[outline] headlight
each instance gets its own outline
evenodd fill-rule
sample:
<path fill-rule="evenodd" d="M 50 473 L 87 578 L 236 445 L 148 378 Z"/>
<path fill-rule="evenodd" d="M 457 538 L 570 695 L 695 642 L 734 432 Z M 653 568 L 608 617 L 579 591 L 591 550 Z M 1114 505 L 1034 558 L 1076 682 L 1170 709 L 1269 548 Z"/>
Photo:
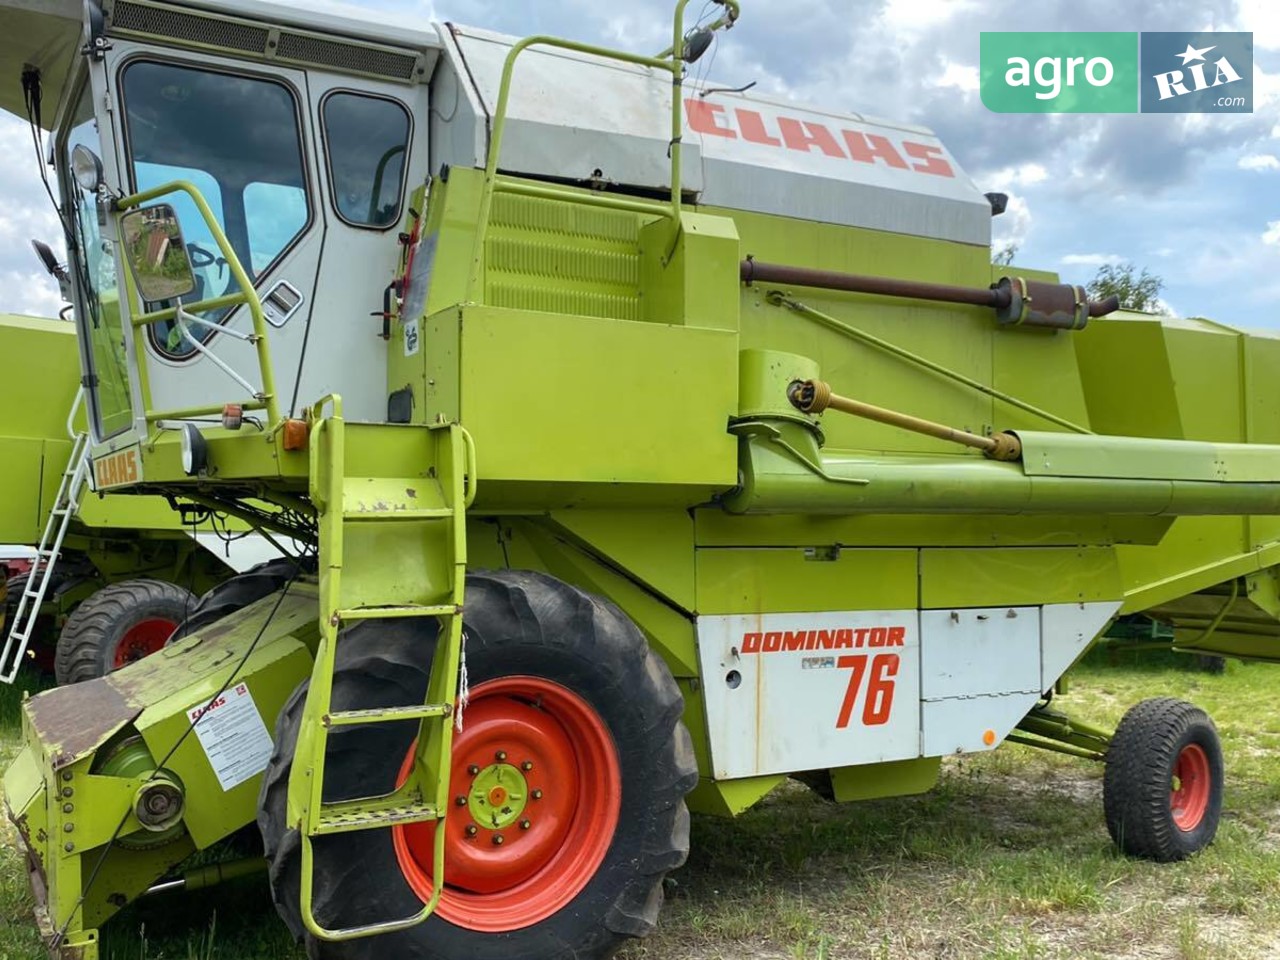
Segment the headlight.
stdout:
<path fill-rule="evenodd" d="M 206 472 L 208 464 L 206 442 L 197 426 L 193 423 L 184 423 L 181 428 L 181 449 L 182 467 L 185 473 L 190 476 L 196 476 Z"/>

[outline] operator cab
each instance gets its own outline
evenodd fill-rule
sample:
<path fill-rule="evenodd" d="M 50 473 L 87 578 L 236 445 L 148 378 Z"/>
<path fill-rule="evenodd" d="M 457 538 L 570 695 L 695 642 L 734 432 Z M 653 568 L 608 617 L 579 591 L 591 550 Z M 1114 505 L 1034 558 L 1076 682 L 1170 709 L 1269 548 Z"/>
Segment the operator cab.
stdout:
<path fill-rule="evenodd" d="M 411 183 L 426 179 L 428 127 L 413 120 L 428 113 L 429 80 L 441 46 L 437 33 L 378 23 L 376 17 L 319 16 L 280 4 L 259 2 L 116 2 L 107 13 L 93 0 L 84 14 L 80 4 L 55 3 L 39 14 L 26 14 L 32 30 L 54 39 L 24 81 L 46 108 L 44 116 L 25 110 L 32 121 L 55 130 L 52 152 L 59 175 L 56 191 L 66 212 L 72 292 L 77 303 L 95 441 L 114 450 L 146 436 L 142 383 L 149 394 L 144 409 L 177 410 L 243 394 L 225 368 L 256 386 L 257 365 L 247 305 L 228 302 L 239 288 L 212 226 L 221 230 L 264 305 L 282 406 L 303 403 L 341 386 L 353 419 L 384 419 L 386 405 L 385 350 L 379 314 L 400 253 L 396 238 Z M 130 297 L 106 208 L 114 198 L 155 189 L 174 181 L 185 181 L 207 202 L 207 217 L 190 193 L 172 193 L 158 199 L 175 211 L 195 279 L 184 303 L 214 303 L 193 324 L 171 319 L 135 329 L 128 318 L 174 305 L 173 299 L 121 309 Z M 78 149 L 100 163 L 100 190 L 92 177 L 75 178 L 72 158 Z M 33 102 L 13 104 L 14 90 L 5 90 L 4 104 L 20 114 Z M 48 101 L 63 92 L 56 115 Z"/>

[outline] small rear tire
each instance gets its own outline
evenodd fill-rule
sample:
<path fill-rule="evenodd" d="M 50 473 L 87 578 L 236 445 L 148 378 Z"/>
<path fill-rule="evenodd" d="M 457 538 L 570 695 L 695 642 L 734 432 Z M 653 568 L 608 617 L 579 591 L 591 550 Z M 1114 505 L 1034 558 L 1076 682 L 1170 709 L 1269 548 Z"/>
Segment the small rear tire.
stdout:
<path fill-rule="evenodd" d="M 1107 826 L 1113 840 L 1126 854 L 1160 862 L 1183 860 L 1207 846 L 1215 836 L 1221 814 L 1224 770 L 1221 746 L 1217 731 L 1207 713 L 1191 704 L 1170 697 L 1142 701 L 1127 712 L 1112 739 L 1106 758 L 1103 795 Z"/>
<path fill-rule="evenodd" d="M 172 583 L 148 579 L 135 579 L 106 586 L 81 603 L 68 618 L 58 638 L 55 662 L 55 677 L 60 686 L 101 677 L 162 649 L 169 637 L 195 605 L 196 599 L 189 591 Z"/>

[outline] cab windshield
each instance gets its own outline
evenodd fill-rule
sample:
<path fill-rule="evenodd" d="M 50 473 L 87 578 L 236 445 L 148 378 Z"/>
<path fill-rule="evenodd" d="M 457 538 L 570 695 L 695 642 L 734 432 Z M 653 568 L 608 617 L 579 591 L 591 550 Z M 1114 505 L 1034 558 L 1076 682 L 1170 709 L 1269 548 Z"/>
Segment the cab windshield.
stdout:
<path fill-rule="evenodd" d="M 181 179 L 193 184 L 203 196 L 240 261 L 254 281 L 266 274 L 305 230 L 310 220 L 297 107 L 292 90 L 278 81 L 143 59 L 126 65 L 122 75 L 125 119 L 133 185 L 139 192 Z M 234 291 L 234 280 L 204 218 L 186 193 L 174 193 L 159 199 L 177 210 L 198 283 L 189 301 L 211 299 Z M 149 327 L 155 350 L 176 361 L 193 356 L 195 348 L 170 321 Z M 224 319 L 228 311 L 205 314 L 210 321 Z M 198 336 L 207 341 L 214 331 L 204 330 Z"/>
<path fill-rule="evenodd" d="M 104 155 L 98 125 L 94 115 L 91 87 L 86 82 L 78 97 L 60 153 L 72 224 L 74 249 L 70 251 L 81 301 L 78 317 L 83 341 L 88 345 L 90 407 L 98 439 L 108 439 L 127 429 L 132 420 L 129 382 L 113 246 L 104 238 L 99 216 L 98 197 L 80 187 L 69 174 L 71 151 L 81 144 L 98 156 Z"/>

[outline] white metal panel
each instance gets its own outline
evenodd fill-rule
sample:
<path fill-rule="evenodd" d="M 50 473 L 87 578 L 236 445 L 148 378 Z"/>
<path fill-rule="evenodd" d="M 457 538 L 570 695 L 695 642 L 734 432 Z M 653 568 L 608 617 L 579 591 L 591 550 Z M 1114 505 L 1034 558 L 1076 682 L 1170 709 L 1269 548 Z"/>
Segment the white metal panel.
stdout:
<path fill-rule="evenodd" d="M 1049 690 L 1087 648 L 1120 609 L 1122 601 L 1112 601 L 1065 604 L 1047 604 L 1042 609 L 1042 669 L 1041 690 Z"/>
<path fill-rule="evenodd" d="M 919 664 L 918 611 L 900 610 L 712 616 L 698 618 L 698 644 L 715 777 L 725 779 L 913 758 L 919 755 Z"/>
<path fill-rule="evenodd" d="M 943 756 L 952 754 L 988 751 L 995 749 L 1037 702 L 1039 693 L 1011 693 L 1002 695 L 933 700 L 922 702 L 922 754 L 926 756 Z"/>
<path fill-rule="evenodd" d="M 1041 691 L 1040 636 L 1040 611 L 1038 607 L 1002 607 L 982 609 L 929 610 L 921 612 L 922 697 L 925 701 L 959 697 L 965 698 L 1024 692 L 1038 695 Z"/>
<path fill-rule="evenodd" d="M 671 75 L 552 48 L 532 48 L 517 60 L 499 168 L 525 174 L 588 180 L 598 169 L 606 181 L 656 189 L 670 186 Z M 504 63 L 515 39 L 497 33 L 468 27 L 450 26 L 465 63 L 459 71 L 469 77 L 489 116 L 495 115 Z M 702 188 L 698 145 L 686 143 L 684 188 L 697 192 Z M 483 166 L 487 157 L 475 157 L 472 165 Z"/>
<path fill-rule="evenodd" d="M 936 137 L 925 128 L 853 115 L 834 114 L 753 94 L 716 94 L 703 98 L 697 85 L 686 83 L 683 189 L 699 194 L 699 203 L 981 245 L 990 244 L 990 203 Z M 670 80 L 668 74 L 569 53 L 532 50 L 517 65 L 500 168 L 537 176 L 586 179 L 599 169 L 607 180 L 635 187 L 669 188 Z M 441 72 L 452 71 L 475 89 L 476 104 L 459 97 L 443 97 L 435 109 L 450 117 L 455 104 L 465 106 L 459 121 L 473 127 L 480 115 L 491 116 L 496 109 L 502 65 L 513 39 L 492 32 L 453 26 L 456 48 L 449 48 Z M 485 155 L 465 156 L 468 137 L 442 143 L 449 163 L 483 166 Z"/>
<path fill-rule="evenodd" d="M 252 533 L 236 537 L 228 541 L 214 532 L 198 531 L 193 536 L 194 541 L 237 573 L 242 573 L 261 563 L 285 556 L 270 541 L 258 534 Z"/>

